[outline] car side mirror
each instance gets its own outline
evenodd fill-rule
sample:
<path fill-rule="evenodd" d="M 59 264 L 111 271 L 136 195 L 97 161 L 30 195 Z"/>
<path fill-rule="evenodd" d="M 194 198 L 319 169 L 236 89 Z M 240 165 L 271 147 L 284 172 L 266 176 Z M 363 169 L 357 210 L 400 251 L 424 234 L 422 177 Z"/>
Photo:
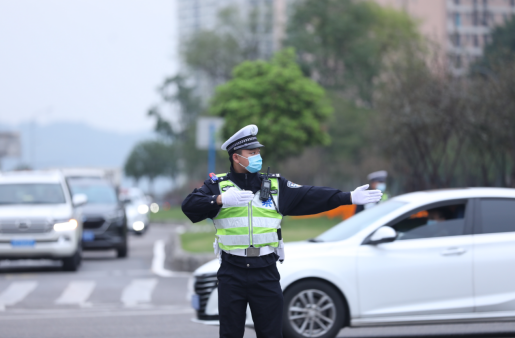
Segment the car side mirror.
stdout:
<path fill-rule="evenodd" d="M 77 207 L 83 205 L 87 203 L 88 199 L 86 195 L 84 194 L 75 194 L 72 199 L 73 203 L 73 205 Z"/>
<path fill-rule="evenodd" d="M 387 226 L 383 226 L 381 227 L 375 231 L 365 244 L 377 245 L 378 244 L 392 242 L 397 238 L 397 232 L 391 227 Z"/>

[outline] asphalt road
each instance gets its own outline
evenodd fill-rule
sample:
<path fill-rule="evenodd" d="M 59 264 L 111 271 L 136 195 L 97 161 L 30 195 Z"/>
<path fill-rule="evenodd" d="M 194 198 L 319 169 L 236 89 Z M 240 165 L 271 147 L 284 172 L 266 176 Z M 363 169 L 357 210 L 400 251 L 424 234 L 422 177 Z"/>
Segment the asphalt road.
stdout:
<path fill-rule="evenodd" d="M 151 272 L 154 243 L 158 240 L 166 240 L 173 228 L 169 226 L 155 225 L 142 237 L 131 237 L 129 258 L 117 259 L 114 252 L 86 252 L 81 270 L 74 273 L 60 271 L 59 263 L 48 261 L 0 261 L 0 338 L 76 338 L 80 337 L 125 338 L 167 338 L 171 337 L 204 338 L 218 337 L 218 327 L 207 326 L 191 322 L 194 314 L 187 299 L 188 276 L 160 277 Z M 504 323 L 414 326 L 353 329 L 343 329 L 338 337 L 440 337 L 454 336 L 471 337 L 480 334 L 484 337 L 505 336 L 515 337 L 515 322 Z M 252 329 L 246 329 L 245 338 L 257 337 Z"/>

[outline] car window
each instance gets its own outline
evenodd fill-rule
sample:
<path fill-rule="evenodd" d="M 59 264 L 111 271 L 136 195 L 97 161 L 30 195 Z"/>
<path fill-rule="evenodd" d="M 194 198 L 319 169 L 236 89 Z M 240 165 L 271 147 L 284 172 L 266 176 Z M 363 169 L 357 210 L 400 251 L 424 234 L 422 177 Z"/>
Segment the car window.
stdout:
<path fill-rule="evenodd" d="M 397 240 L 404 240 L 428 238 L 454 236 L 458 236 L 464 234 L 465 222 L 465 217 L 466 203 L 446 205 L 417 211 L 411 214 L 392 226 L 398 233 Z"/>
<path fill-rule="evenodd" d="M 0 184 L 0 204 L 61 204 L 66 203 L 62 187 L 59 183 L 40 183 L 34 184 L 24 183 L 22 184 Z"/>
<path fill-rule="evenodd" d="M 322 242 L 328 242 L 344 240 L 351 237 L 367 227 L 372 223 L 376 221 L 381 217 L 407 204 L 408 203 L 392 200 L 378 204 L 378 205 L 372 208 L 367 209 L 357 214 L 342 222 L 318 236 L 315 240 Z"/>
<path fill-rule="evenodd" d="M 494 233 L 515 232 L 515 199 L 484 199 L 480 200 L 481 226 L 478 232 L 483 234 L 490 233 Z"/>

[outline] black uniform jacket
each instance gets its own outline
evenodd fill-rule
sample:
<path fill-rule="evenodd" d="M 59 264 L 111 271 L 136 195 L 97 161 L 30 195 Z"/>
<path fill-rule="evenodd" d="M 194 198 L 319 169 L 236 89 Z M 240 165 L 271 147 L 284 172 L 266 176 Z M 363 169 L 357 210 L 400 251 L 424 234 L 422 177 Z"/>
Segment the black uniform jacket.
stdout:
<path fill-rule="evenodd" d="M 333 209 L 341 205 L 351 204 L 351 200 L 350 193 L 327 187 L 320 187 L 295 184 L 282 177 L 279 177 L 279 212 L 284 216 L 295 216 L 315 214 Z M 186 197 L 182 204 L 182 210 L 187 217 L 194 223 L 201 221 L 207 218 L 214 218 L 222 206 L 217 204 L 216 199 L 220 192 L 218 183 L 213 183 L 208 178 L 202 187 L 196 189 Z M 240 188 L 246 190 L 250 190 L 254 193 L 260 190 L 264 175 L 257 173 L 248 173 L 244 174 L 238 173 L 237 174 L 231 166 L 231 170 L 228 174 L 228 178 Z M 246 266 L 248 260 L 264 259 L 271 255 L 260 257 L 243 257 L 228 255 L 232 259 L 238 261 L 236 265 Z M 256 261 L 253 267 L 266 266 L 270 264 L 263 262 L 260 264 Z M 268 257 L 268 260 L 273 257 Z"/>

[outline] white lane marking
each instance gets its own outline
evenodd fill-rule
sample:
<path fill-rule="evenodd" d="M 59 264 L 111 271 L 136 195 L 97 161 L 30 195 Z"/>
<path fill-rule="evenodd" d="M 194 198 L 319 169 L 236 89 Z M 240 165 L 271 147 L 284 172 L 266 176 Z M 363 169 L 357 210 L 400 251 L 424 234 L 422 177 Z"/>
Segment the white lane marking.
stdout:
<path fill-rule="evenodd" d="M 173 307 L 175 308 L 170 308 L 143 310 L 140 309 L 136 310 L 117 310 L 119 311 L 105 310 L 71 310 L 51 312 L 36 312 L 12 313 L 6 312 L 0 317 L 0 321 L 9 320 L 47 319 L 74 318 L 117 317 L 136 316 L 173 315 L 193 314 L 195 313 L 193 309 L 188 307 Z"/>
<path fill-rule="evenodd" d="M 140 303 L 147 303 L 151 301 L 151 296 L 154 289 L 157 283 L 157 279 L 154 278 L 150 279 L 136 279 L 132 280 L 130 284 L 124 288 L 122 293 L 121 300 L 125 306 L 134 306 Z"/>
<path fill-rule="evenodd" d="M 37 287 L 38 283 L 35 281 L 21 281 L 17 282 L 12 282 L 7 289 L 4 290 L 0 295 L 0 310 L 4 310 L 5 306 L 9 306 L 14 305 L 22 300 Z"/>
<path fill-rule="evenodd" d="M 73 304 L 84 305 L 94 289 L 96 284 L 94 281 L 71 281 L 68 285 L 59 298 L 55 300 L 55 304 Z"/>
<path fill-rule="evenodd" d="M 151 269 L 153 273 L 161 277 L 189 277 L 193 274 L 186 272 L 176 272 L 169 270 L 165 269 L 164 266 L 166 256 L 165 251 L 165 244 L 164 240 L 157 240 L 154 244 L 152 265 Z"/>

